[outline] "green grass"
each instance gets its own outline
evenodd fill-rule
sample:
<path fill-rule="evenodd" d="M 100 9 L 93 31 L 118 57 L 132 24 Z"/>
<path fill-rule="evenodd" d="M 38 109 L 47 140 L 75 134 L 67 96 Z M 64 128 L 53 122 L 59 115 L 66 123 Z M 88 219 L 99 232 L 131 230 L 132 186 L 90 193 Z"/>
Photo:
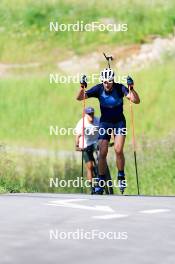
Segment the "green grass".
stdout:
<path fill-rule="evenodd" d="M 1 0 L 0 7 L 0 63 L 19 63 L 38 62 L 43 65 L 36 69 L 18 69 L 8 70 L 8 76 L 1 76 L 0 89 L 0 119 L 1 123 L 0 136 L 0 145 L 7 145 L 36 147 L 59 150 L 74 150 L 74 136 L 49 136 L 49 125 L 61 127 L 75 127 L 77 121 L 81 118 L 82 104 L 75 99 L 80 84 L 49 84 L 48 72 L 55 70 L 55 62 L 64 59 L 73 54 L 81 55 L 107 47 L 109 51 L 111 47 L 128 44 L 143 43 L 148 41 L 150 35 L 156 35 L 167 36 L 173 33 L 175 22 L 175 4 L 173 0 L 166 1 L 161 0 L 147 1 L 131 0 L 121 1 L 111 0 L 110 3 L 105 0 L 98 1 L 90 0 L 86 3 L 80 0 Z M 141 104 L 134 106 L 136 133 L 138 145 L 138 160 L 142 194 L 174 194 L 175 172 L 175 154 L 173 148 L 174 142 L 169 135 L 174 133 L 174 118 L 175 114 L 174 101 L 175 94 L 174 85 L 174 75 L 175 61 L 172 56 L 165 58 L 163 64 L 152 64 L 149 68 L 133 73 L 136 88 L 141 98 Z M 80 192 L 80 189 L 49 189 L 49 177 L 58 177 L 62 179 L 75 179 L 80 173 L 80 162 L 74 158 L 63 161 L 56 158 L 40 158 L 9 154 L 0 151 L 0 192 Z M 61 23 L 74 23 L 81 20 L 85 23 L 96 21 L 103 22 L 105 18 L 121 23 L 127 23 L 129 29 L 126 33 L 92 32 L 65 32 L 51 33 L 48 29 L 49 21 L 57 21 Z M 126 144 L 126 171 L 128 178 L 127 194 L 135 194 L 136 190 L 132 151 L 130 147 L 131 137 L 129 102 L 125 100 L 124 109 L 129 131 Z M 86 103 L 95 107 L 98 116 L 99 110 L 98 100 L 90 99 Z M 167 139 L 168 145 L 158 146 L 161 139 Z M 110 162 L 110 167 L 114 178 L 115 173 L 114 162 Z M 155 142 L 157 147 L 151 148 L 147 147 L 148 142 L 153 146 Z M 117 73 L 121 75 L 127 73 Z"/>
<path fill-rule="evenodd" d="M 139 180 L 140 192 L 143 195 L 175 195 L 175 153 L 173 147 L 174 142 L 175 138 L 169 138 L 168 144 L 162 144 L 157 142 L 157 145 L 151 144 L 149 146 L 145 147 L 141 150 L 137 150 L 137 159 Z M 136 176 L 135 171 L 133 151 L 131 148 L 127 148 L 125 157 L 126 159 L 126 168 L 125 170 L 127 178 L 127 185 L 126 194 L 137 194 Z M 114 160 L 110 167 L 114 179 L 116 174 L 116 169 L 114 166 Z"/>
<path fill-rule="evenodd" d="M 68 188 L 56 187 L 50 187 L 50 179 L 58 180 L 59 183 L 62 179 L 66 182 L 71 179 L 75 180 L 81 176 L 81 161 L 74 157 L 60 161 L 55 157 L 49 158 L 39 158 L 26 155 L 21 156 L 14 154 L 8 154 L 1 151 L 0 158 L 0 165 L 1 169 L 0 174 L 0 193 L 9 192 L 34 192 L 79 193 L 83 191 L 81 187 L 76 188 L 72 186 Z M 174 137 L 170 140 L 168 145 L 160 145 L 157 147 L 146 147 L 142 150 L 138 150 L 137 155 L 140 190 L 141 195 L 175 195 L 175 152 L 173 146 L 175 142 L 175 138 Z M 137 194 L 136 181 L 135 175 L 134 162 L 131 148 L 126 148 L 126 164 L 127 188 L 125 194 L 132 195 Z M 116 170 L 113 159 L 109 161 L 109 164 L 113 180 L 116 179 Z M 115 194 L 119 194 L 119 188 L 114 189 Z M 83 192 L 89 193 L 88 188 L 84 188 Z M 84 173 L 84 179 L 87 177 Z"/>
<path fill-rule="evenodd" d="M 9 192 L 80 192 L 82 188 L 73 189 L 72 187 L 68 190 L 65 188 L 50 188 L 50 178 L 59 178 L 59 180 L 64 179 L 64 180 L 69 179 L 76 179 L 79 171 L 79 167 L 77 164 L 76 160 L 72 159 L 68 159 L 64 162 L 60 162 L 55 158 L 36 158 L 26 155 L 6 154 L 8 153 L 0 152 L 1 159 L 0 164 L 1 169 L 0 176 L 0 193 Z"/>
<path fill-rule="evenodd" d="M 99 1 L 90 0 L 85 4 L 80 0 L 76 1 L 72 0 L 36 0 L 38 1 L 30 0 L 1 0 L 0 7 L 0 61 L 5 62 L 27 62 L 31 61 L 46 62 L 52 62 L 56 59 L 58 60 L 67 56 L 69 50 L 77 54 L 85 53 L 96 50 L 99 46 L 134 43 L 144 43 L 149 35 L 158 35 L 165 36 L 173 32 L 175 24 L 175 2 L 171 0 L 165 2 L 161 0 L 148 1 L 128 0 L 121 2 L 122 1 L 111 0 L 110 3 L 104 0 L 97 0 Z M 96 21 L 102 22 L 106 17 L 120 23 L 128 23 L 128 31 L 116 33 L 95 31 L 97 32 L 56 32 L 58 33 L 49 32 L 49 21 L 57 21 L 60 23 L 75 23 L 79 20 L 84 22 L 84 24 Z"/>
<path fill-rule="evenodd" d="M 173 195 L 175 192 L 175 165 L 174 138 L 174 117 L 175 113 L 174 102 L 175 93 L 173 88 L 174 80 L 174 73 L 175 61 L 171 58 L 167 58 L 163 64 L 154 64 L 149 68 L 133 74 L 137 90 L 141 97 L 141 105 L 134 105 L 136 135 L 138 146 L 137 154 L 138 160 L 138 166 L 141 194 L 152 195 Z M 32 77 L 29 79 L 10 77 L 11 78 L 1 80 L 0 99 L 0 113 L 1 127 L 0 131 L 1 145 L 12 145 L 42 147 L 61 150 L 64 149 L 74 150 L 74 137 L 49 136 L 49 125 L 64 127 L 74 127 L 77 121 L 81 116 L 81 102 L 77 102 L 75 98 L 77 91 L 77 85 L 48 85 L 46 79 L 41 77 Z M 22 156 L 15 154 L 5 154 L 3 150 L 0 154 L 0 192 L 81 192 L 81 188 L 49 188 L 49 178 L 70 179 L 75 179 L 80 176 L 81 170 L 81 161 L 74 158 L 61 160 L 57 158 L 38 158 L 27 155 Z M 134 163 L 131 145 L 131 134 L 129 108 L 129 102 L 125 101 L 124 107 L 128 125 L 129 133 L 127 137 L 126 147 L 125 151 L 126 155 L 126 172 L 128 183 L 126 194 L 137 194 L 135 176 Z M 93 99 L 89 99 L 86 104 L 95 106 L 97 113 L 99 113 L 99 108 L 97 100 Z M 113 178 L 115 178 L 116 170 L 114 160 L 110 160 L 109 163 Z M 116 189 L 114 193 L 120 193 Z M 168 141 L 162 142 L 163 138 Z"/>
<path fill-rule="evenodd" d="M 55 84 L 49 85 L 48 79 L 43 77 L 38 78 L 31 75 L 30 79 L 28 78 L 18 78 L 12 77 L 1 79 L 0 99 L 0 115 L 1 125 L 0 134 L 1 142 L 5 144 L 14 144 L 24 146 L 43 147 L 61 149 L 74 149 L 74 139 L 73 135 L 69 136 L 54 135 L 50 136 L 49 131 L 49 126 L 67 127 L 75 127 L 76 123 L 81 117 L 82 103 L 75 100 L 76 95 L 79 88 L 79 84 Z M 174 117 L 175 113 L 174 102 L 175 93 L 174 86 L 174 75 L 175 61 L 169 58 L 162 64 L 157 64 L 153 65 L 149 68 L 133 74 L 135 82 L 136 89 L 140 95 L 141 99 L 140 105 L 133 105 L 135 117 L 136 134 L 139 144 L 146 139 L 157 139 L 166 138 L 168 134 L 174 132 Z M 127 142 L 131 141 L 130 117 L 129 102 L 125 99 L 124 110 L 127 120 L 128 128 L 128 132 Z M 98 100 L 94 99 L 88 99 L 85 104 L 95 106 L 96 114 L 99 115 L 99 107 Z"/>

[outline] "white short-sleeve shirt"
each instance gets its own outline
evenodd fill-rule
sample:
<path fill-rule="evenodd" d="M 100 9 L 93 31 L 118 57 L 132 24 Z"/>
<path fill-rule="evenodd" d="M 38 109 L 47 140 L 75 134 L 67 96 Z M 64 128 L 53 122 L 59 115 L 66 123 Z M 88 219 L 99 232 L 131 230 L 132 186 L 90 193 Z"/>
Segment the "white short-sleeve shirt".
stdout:
<path fill-rule="evenodd" d="M 87 118 L 85 114 L 84 123 L 84 148 L 93 144 L 97 143 L 98 139 L 98 138 L 99 122 L 100 124 L 99 118 L 95 117 L 94 118 L 93 123 L 89 123 L 88 119 Z M 83 118 L 81 118 L 77 124 L 75 130 L 76 134 L 81 136 L 79 140 L 79 147 L 82 148 L 83 148 L 83 135 L 82 137 L 83 131 Z"/>

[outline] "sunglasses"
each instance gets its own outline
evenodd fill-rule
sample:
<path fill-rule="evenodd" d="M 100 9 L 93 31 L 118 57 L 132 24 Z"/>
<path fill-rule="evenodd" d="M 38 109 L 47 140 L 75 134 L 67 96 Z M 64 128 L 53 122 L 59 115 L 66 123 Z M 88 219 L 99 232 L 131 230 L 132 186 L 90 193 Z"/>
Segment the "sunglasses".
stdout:
<path fill-rule="evenodd" d="M 113 83 L 113 80 L 108 80 L 110 81 L 104 81 L 103 84 Z"/>

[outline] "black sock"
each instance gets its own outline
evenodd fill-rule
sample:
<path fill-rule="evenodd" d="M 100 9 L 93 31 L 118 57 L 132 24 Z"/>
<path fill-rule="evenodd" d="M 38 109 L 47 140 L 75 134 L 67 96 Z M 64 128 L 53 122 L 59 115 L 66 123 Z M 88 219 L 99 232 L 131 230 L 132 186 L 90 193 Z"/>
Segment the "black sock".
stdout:
<path fill-rule="evenodd" d="M 105 180 L 105 174 L 101 174 L 101 176 L 99 173 L 99 180 Z"/>
<path fill-rule="evenodd" d="M 119 170 L 118 173 L 118 177 L 124 177 L 125 175 L 124 170 Z"/>

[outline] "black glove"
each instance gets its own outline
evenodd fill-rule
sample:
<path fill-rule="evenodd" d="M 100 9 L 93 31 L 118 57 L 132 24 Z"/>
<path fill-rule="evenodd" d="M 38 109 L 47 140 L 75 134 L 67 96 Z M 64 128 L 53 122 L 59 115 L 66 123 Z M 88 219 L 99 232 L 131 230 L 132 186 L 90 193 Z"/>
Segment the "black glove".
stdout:
<path fill-rule="evenodd" d="M 127 85 L 130 86 L 131 90 L 133 89 L 134 82 L 132 78 L 129 76 L 127 78 Z"/>
<path fill-rule="evenodd" d="M 80 80 L 80 83 L 82 88 L 86 88 L 87 86 L 87 76 L 85 75 L 83 75 Z"/>

